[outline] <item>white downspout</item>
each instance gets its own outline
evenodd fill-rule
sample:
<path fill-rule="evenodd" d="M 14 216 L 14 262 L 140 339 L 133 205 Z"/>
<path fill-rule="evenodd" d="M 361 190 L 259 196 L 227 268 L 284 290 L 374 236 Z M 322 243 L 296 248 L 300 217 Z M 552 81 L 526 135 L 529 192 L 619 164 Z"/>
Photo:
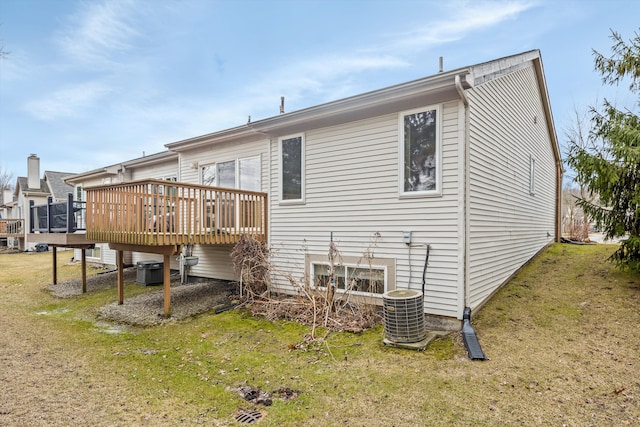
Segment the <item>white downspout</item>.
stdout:
<path fill-rule="evenodd" d="M 271 177 L 272 171 L 272 138 L 268 135 L 265 134 L 268 140 L 268 161 L 267 184 L 268 210 L 266 214 L 267 216 L 267 243 L 268 248 L 271 241 L 272 231 L 272 213 L 273 205 L 271 196 L 272 194 L 272 175 Z"/>
<path fill-rule="evenodd" d="M 468 266 L 469 258 L 469 229 L 470 227 L 469 220 L 470 203 L 469 188 L 470 183 L 469 172 L 469 102 L 463 88 L 460 75 L 456 75 L 454 80 L 456 89 L 464 105 L 464 121 L 462 125 L 463 128 L 461 134 L 463 140 L 461 146 L 462 153 L 459 157 L 459 168 L 461 169 L 462 181 L 461 189 L 463 206 L 460 212 L 462 216 L 460 229 L 462 232 L 461 242 L 463 246 L 462 251 L 462 264 L 460 268 L 462 277 L 462 293 L 463 297 L 461 301 L 459 299 L 458 314 L 459 319 L 462 319 L 464 308 L 468 306 L 469 298 L 469 270 Z"/>
<path fill-rule="evenodd" d="M 461 82 L 460 75 L 456 75 L 455 78 L 455 86 L 462 100 L 465 107 L 467 109 L 469 105 L 468 100 L 465 93 L 464 94 L 464 89 Z"/>

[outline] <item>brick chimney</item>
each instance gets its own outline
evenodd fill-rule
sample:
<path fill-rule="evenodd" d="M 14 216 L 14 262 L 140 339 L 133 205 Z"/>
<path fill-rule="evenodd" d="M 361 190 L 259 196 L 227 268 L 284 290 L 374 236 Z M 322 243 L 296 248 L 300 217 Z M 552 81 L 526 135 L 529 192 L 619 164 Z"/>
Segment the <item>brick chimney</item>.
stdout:
<path fill-rule="evenodd" d="M 31 154 L 28 158 L 28 189 L 40 189 L 40 161 L 39 157 L 35 154 Z"/>

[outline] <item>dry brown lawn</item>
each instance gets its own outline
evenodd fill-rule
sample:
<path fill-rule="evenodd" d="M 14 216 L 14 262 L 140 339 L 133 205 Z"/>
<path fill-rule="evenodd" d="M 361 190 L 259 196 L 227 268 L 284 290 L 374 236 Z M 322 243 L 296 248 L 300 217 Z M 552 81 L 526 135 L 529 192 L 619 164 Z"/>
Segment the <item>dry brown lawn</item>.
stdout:
<path fill-rule="evenodd" d="M 262 415 L 259 426 L 415 426 L 419 425 L 440 426 L 611 426 L 640 425 L 640 279 L 615 270 L 606 260 L 615 248 L 605 245 L 583 246 L 553 245 L 512 280 L 478 313 L 473 322 L 488 361 L 470 362 L 457 334 L 437 340 L 424 353 L 384 347 L 380 326 L 362 334 L 332 333 L 315 345 L 295 346 L 311 328 L 288 323 L 252 319 L 243 311 L 204 314 L 188 320 L 146 328 L 127 328 L 121 333 L 105 333 L 105 327 L 96 321 L 97 309 L 115 300 L 115 289 L 64 299 L 53 298 L 46 290 L 50 277 L 51 254 L 0 254 L 0 426 L 128 426 L 243 425 L 234 420 L 239 410 L 257 409 Z M 244 384 L 267 390 L 290 387 L 301 393 L 290 401 L 275 400 L 270 407 L 244 402 L 233 389 Z M 61 280 L 80 277 L 78 265 L 67 265 L 69 254 L 59 253 Z M 151 291 L 130 284 L 125 294 Z"/>

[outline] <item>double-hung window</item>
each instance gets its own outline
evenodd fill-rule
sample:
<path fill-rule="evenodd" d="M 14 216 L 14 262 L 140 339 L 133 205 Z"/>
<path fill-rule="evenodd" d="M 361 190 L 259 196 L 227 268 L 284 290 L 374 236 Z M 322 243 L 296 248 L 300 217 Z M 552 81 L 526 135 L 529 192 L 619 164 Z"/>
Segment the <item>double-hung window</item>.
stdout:
<path fill-rule="evenodd" d="M 280 199 L 282 202 L 299 203 L 304 203 L 304 139 L 302 135 L 281 138 L 279 142 L 280 152 L 280 177 L 281 181 L 280 192 Z"/>
<path fill-rule="evenodd" d="M 441 110 L 439 106 L 431 106 L 403 112 L 399 114 L 399 191 L 401 196 L 435 196 L 440 195 L 442 186 L 441 179 L 442 173 L 440 124 L 441 118 Z"/>

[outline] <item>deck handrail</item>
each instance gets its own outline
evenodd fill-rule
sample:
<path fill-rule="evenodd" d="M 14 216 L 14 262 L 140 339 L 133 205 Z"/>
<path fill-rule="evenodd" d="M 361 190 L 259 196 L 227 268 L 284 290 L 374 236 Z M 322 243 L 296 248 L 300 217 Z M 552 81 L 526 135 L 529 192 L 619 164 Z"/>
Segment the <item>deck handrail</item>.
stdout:
<path fill-rule="evenodd" d="M 4 238 L 7 237 L 20 237 L 24 236 L 24 219 L 0 219 L 0 237 Z"/>
<path fill-rule="evenodd" d="M 31 211 L 29 228 L 31 233 L 37 232 L 44 233 L 73 233 L 77 231 L 85 230 L 85 202 L 79 201 L 73 201 L 73 193 L 68 193 L 66 202 L 54 202 L 51 196 L 47 198 L 47 203 L 42 205 L 35 205 L 33 201 L 30 201 L 30 209 Z"/>
<path fill-rule="evenodd" d="M 153 246 L 191 244 L 234 244 L 242 236 L 250 236 L 266 242 L 267 234 L 267 193 L 208 186 L 155 179 L 137 181 L 90 187 L 86 187 L 86 231 L 88 239 L 121 244 Z"/>

